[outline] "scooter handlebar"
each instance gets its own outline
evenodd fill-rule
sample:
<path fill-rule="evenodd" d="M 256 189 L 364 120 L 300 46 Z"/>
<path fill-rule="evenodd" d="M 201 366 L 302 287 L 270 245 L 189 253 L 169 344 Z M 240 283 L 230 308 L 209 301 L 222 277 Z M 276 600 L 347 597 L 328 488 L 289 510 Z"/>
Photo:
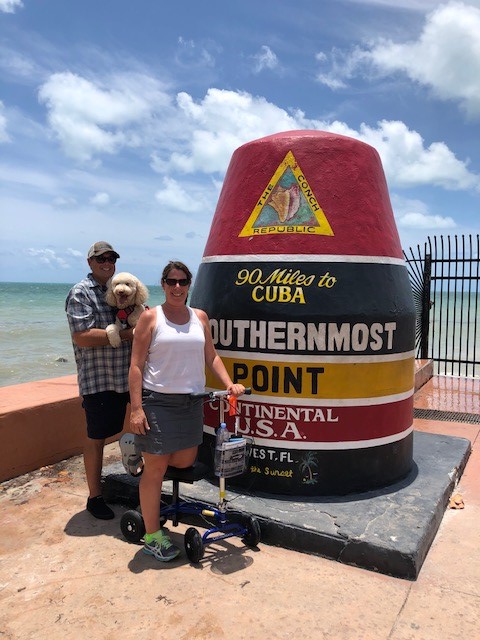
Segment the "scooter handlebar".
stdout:
<path fill-rule="evenodd" d="M 216 391 L 192 393 L 189 395 L 193 398 L 206 398 L 213 399 L 228 396 L 230 391 L 226 390 L 219 390 Z M 244 394 L 249 396 L 252 392 L 252 389 L 250 387 L 246 387 Z"/>

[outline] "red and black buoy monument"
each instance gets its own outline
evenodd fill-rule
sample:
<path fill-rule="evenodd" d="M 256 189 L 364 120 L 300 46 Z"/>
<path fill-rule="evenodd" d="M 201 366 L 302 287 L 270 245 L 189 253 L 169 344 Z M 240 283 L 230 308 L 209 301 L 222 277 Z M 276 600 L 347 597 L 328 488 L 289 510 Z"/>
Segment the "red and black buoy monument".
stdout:
<path fill-rule="evenodd" d="M 413 299 L 380 159 L 374 148 L 355 139 L 319 131 L 291 131 L 255 140 L 237 149 L 231 159 L 193 291 L 191 305 L 202 308 L 209 314 L 214 342 L 233 379 L 252 388 L 252 395 L 241 397 L 242 433 L 255 439 L 247 473 L 232 480 L 259 492 L 304 496 L 352 493 L 385 486 L 407 475 L 412 466 L 415 314 Z M 218 414 L 207 407 L 205 415 L 205 441 L 199 457 L 209 457 Z M 209 388 L 217 388 L 212 377 Z"/>

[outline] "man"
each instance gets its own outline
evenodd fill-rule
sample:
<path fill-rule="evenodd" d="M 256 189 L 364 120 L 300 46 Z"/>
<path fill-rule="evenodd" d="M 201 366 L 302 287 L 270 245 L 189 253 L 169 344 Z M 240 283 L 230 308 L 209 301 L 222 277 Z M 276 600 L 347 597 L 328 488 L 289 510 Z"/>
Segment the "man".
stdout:
<path fill-rule="evenodd" d="M 82 405 L 86 413 L 87 436 L 83 454 L 89 493 L 86 509 L 95 517 L 101 519 L 113 519 L 114 513 L 102 497 L 101 475 L 105 440 L 122 431 L 129 397 L 128 388 L 128 376 L 133 328 L 120 330 L 121 344 L 118 348 L 111 347 L 105 328 L 115 322 L 116 310 L 105 302 L 106 283 L 114 275 L 116 260 L 120 257 L 110 244 L 104 241 L 98 241 L 89 248 L 87 259 L 91 271 L 84 280 L 73 286 L 67 297 L 65 307 L 71 333 L 78 374 L 79 391 L 83 399 Z"/>

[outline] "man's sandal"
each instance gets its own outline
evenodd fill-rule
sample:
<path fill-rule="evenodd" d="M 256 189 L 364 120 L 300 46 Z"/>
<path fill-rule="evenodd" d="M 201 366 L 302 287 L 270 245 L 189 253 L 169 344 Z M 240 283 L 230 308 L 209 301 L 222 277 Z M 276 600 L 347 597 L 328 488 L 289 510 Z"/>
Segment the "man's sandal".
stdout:
<path fill-rule="evenodd" d="M 126 472 L 130 475 L 136 477 L 142 474 L 144 465 L 143 458 L 140 451 L 137 448 L 135 444 L 135 438 L 133 434 L 129 433 L 125 433 L 119 440 L 120 449 L 122 454 L 122 462 Z"/>

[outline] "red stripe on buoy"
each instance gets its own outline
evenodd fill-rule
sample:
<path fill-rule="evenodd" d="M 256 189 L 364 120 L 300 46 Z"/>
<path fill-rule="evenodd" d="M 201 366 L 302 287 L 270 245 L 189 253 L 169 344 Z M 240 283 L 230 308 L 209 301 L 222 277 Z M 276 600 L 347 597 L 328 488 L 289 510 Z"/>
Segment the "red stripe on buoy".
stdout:
<path fill-rule="evenodd" d="M 273 135 L 243 145 L 234 152 L 223 185 L 204 256 L 260 254 L 317 254 L 403 257 L 401 246 L 391 206 L 386 182 L 379 155 L 372 146 L 345 136 L 319 131 L 292 131 Z M 298 224 L 294 217 L 285 222 L 284 227 L 291 227 L 291 232 L 279 233 L 264 233 L 257 236 L 240 237 L 241 232 L 259 201 L 272 183 L 272 179 L 288 152 L 292 152 L 304 178 L 335 235 L 320 235 L 294 231 Z"/>

